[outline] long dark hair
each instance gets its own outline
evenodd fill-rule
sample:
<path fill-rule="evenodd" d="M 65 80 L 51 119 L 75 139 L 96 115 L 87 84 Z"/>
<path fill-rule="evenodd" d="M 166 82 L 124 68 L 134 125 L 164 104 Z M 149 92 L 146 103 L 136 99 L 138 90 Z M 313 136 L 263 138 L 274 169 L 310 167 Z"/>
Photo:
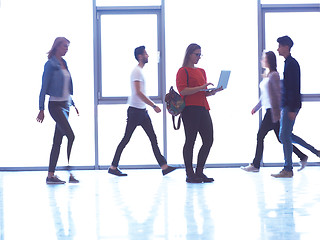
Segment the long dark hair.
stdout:
<path fill-rule="evenodd" d="M 277 62 L 275 53 L 273 51 L 269 51 L 265 53 L 266 58 L 269 65 L 270 72 L 277 71 Z"/>
<path fill-rule="evenodd" d="M 190 55 L 195 51 L 195 50 L 200 49 L 202 48 L 197 44 L 193 43 L 191 44 L 187 47 L 184 59 L 182 66 L 183 67 L 185 67 L 188 63 Z"/>

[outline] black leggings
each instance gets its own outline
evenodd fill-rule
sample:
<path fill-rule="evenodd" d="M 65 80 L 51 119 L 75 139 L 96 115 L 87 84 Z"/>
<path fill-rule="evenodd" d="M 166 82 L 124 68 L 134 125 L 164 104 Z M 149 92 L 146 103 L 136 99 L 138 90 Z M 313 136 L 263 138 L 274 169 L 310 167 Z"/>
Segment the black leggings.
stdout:
<path fill-rule="evenodd" d="M 253 165 L 254 167 L 259 169 L 260 167 L 260 163 L 262 159 L 264 146 L 264 139 L 268 132 L 273 130 L 279 142 L 281 143 L 280 139 L 279 138 L 279 134 L 280 124 L 278 120 L 276 123 L 273 123 L 271 113 L 271 109 L 267 109 L 267 110 L 260 126 L 257 136 L 257 143 L 255 157 L 253 161 Z M 301 159 L 302 159 L 307 156 L 298 149 L 298 148 L 293 145 L 293 152 Z"/>
<path fill-rule="evenodd" d="M 183 149 L 183 154 L 186 171 L 187 176 L 192 176 L 194 172 L 193 169 L 193 154 L 194 146 L 196 139 L 198 132 L 202 140 L 202 145 L 200 149 L 198 154 L 197 165 L 197 172 L 202 172 L 204 167 L 212 145 L 213 143 L 213 127 L 211 117 L 209 111 L 204 108 L 206 107 L 196 106 L 187 106 L 182 113 L 182 118 L 184 126 L 185 136 L 185 143 Z"/>
<path fill-rule="evenodd" d="M 61 102 L 53 101 L 49 101 L 49 111 L 52 117 L 56 123 L 54 136 L 53 141 L 52 150 L 51 150 L 49 166 L 49 172 L 55 172 L 55 170 L 57 163 L 60 151 L 63 136 L 66 136 L 68 140 L 67 151 L 68 163 L 69 163 L 72 146 L 75 138 L 74 134 L 68 121 L 69 113 L 69 103 L 66 101 Z"/>

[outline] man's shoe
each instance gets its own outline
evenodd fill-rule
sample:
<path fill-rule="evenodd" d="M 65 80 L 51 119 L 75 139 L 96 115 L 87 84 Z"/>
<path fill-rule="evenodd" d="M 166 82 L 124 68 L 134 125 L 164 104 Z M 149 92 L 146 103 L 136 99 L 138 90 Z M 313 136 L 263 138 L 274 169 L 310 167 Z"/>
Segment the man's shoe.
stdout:
<path fill-rule="evenodd" d="M 168 166 L 166 169 L 162 170 L 162 172 L 163 176 L 164 176 L 169 173 L 175 170 L 176 170 L 176 168 L 171 166 Z"/>
<path fill-rule="evenodd" d="M 254 167 L 252 164 L 250 164 L 247 166 L 246 167 L 242 166 L 241 169 L 248 172 L 259 172 L 259 168 Z"/>
<path fill-rule="evenodd" d="M 297 170 L 299 171 L 303 170 L 307 165 L 308 156 L 305 156 L 302 160 L 301 158 L 300 164 L 300 168 Z"/>
<path fill-rule="evenodd" d="M 126 173 L 122 173 L 118 168 L 114 169 L 109 168 L 108 171 L 109 174 L 112 174 L 118 176 L 127 176 L 127 174 Z"/>
<path fill-rule="evenodd" d="M 287 171 L 283 169 L 283 170 L 278 173 L 279 174 L 272 174 L 270 175 L 276 178 L 292 178 L 293 176 L 293 171 Z"/>
<path fill-rule="evenodd" d="M 65 184 L 66 182 L 61 180 L 56 176 L 52 176 L 54 177 L 47 177 L 46 179 L 46 183 L 49 184 Z"/>
<path fill-rule="evenodd" d="M 79 180 L 75 179 L 75 177 L 71 174 L 70 173 L 69 182 L 70 183 L 79 183 Z"/>
<path fill-rule="evenodd" d="M 208 178 L 205 174 L 201 173 L 196 173 L 196 176 L 202 180 L 202 182 L 207 183 L 212 182 L 215 180 L 212 178 Z"/>

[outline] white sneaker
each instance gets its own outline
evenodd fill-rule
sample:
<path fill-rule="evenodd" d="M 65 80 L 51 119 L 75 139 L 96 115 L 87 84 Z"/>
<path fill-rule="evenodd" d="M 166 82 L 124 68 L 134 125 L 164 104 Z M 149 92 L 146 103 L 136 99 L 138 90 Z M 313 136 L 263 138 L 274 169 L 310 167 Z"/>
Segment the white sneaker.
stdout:
<path fill-rule="evenodd" d="M 259 169 L 254 167 L 252 164 L 249 164 L 249 165 L 245 167 L 243 166 L 242 165 L 241 169 L 248 172 L 259 172 Z"/>
<path fill-rule="evenodd" d="M 307 165 L 308 156 L 307 156 L 302 160 L 300 162 L 300 168 L 297 170 L 299 171 L 303 170 Z"/>

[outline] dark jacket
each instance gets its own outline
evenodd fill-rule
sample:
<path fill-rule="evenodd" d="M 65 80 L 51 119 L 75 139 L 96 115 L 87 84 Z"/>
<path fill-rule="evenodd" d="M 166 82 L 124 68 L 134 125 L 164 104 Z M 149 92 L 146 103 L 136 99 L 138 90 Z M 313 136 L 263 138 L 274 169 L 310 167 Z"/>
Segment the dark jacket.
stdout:
<path fill-rule="evenodd" d="M 282 108 L 288 108 L 289 112 L 297 112 L 301 107 L 301 103 L 300 82 L 300 67 L 298 62 L 290 55 L 286 58 L 285 62 L 284 71 L 283 77 L 284 76 L 282 88 L 282 100 L 281 104 Z"/>

